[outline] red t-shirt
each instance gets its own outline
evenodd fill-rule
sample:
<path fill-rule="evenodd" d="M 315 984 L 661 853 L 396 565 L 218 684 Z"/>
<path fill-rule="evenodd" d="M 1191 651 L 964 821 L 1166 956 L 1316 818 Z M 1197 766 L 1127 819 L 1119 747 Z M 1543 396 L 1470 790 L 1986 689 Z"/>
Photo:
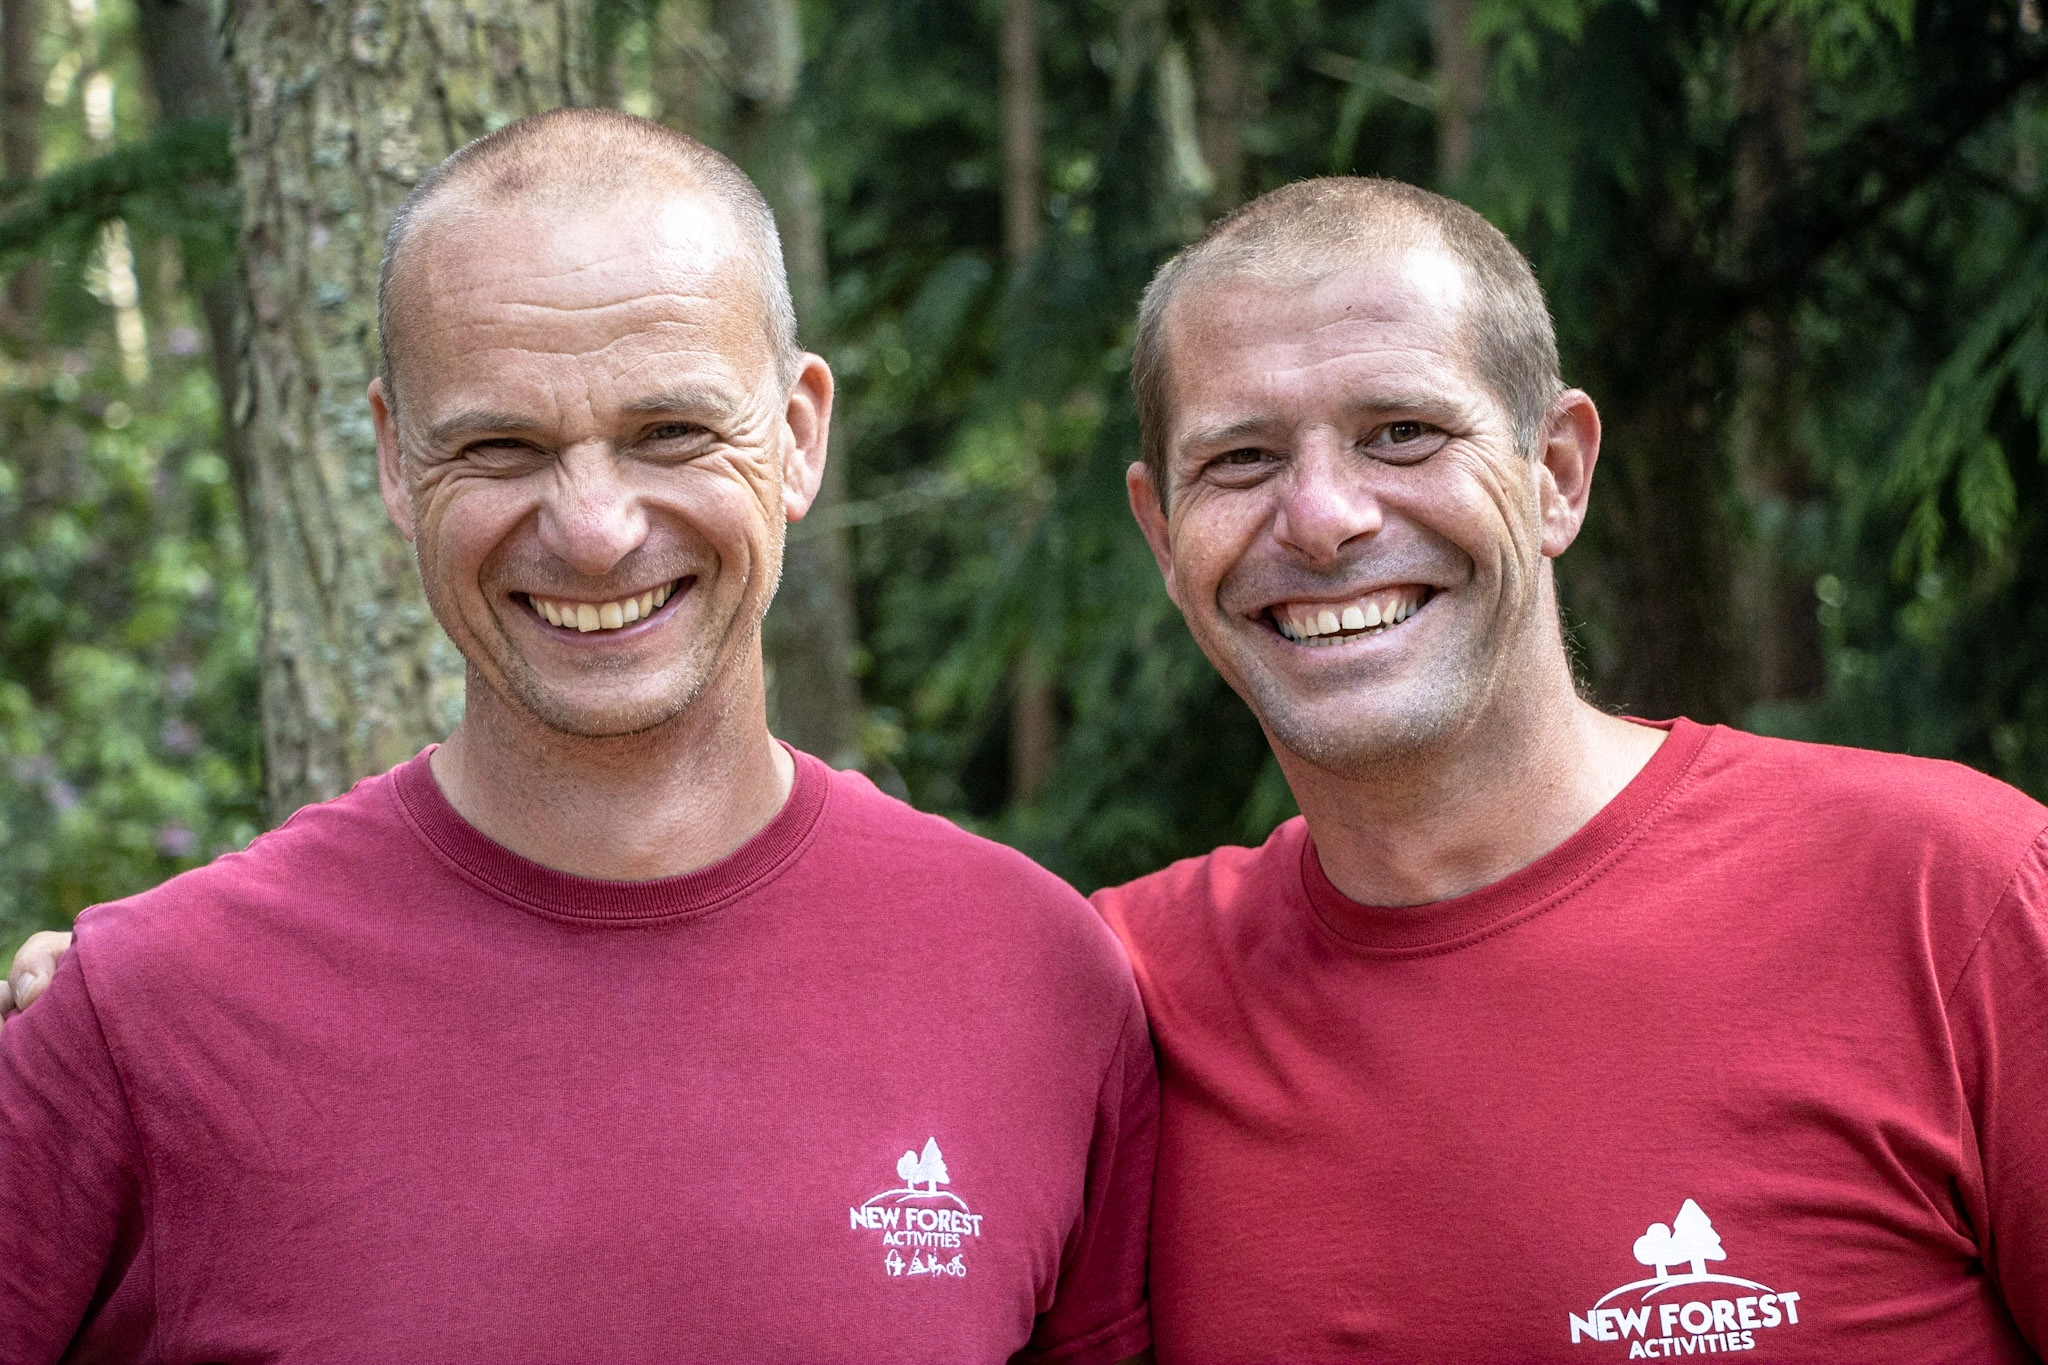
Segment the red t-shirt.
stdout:
<path fill-rule="evenodd" d="M 0 1033 L 0 1360 L 623 1361 L 1117 1360 L 1145 1347 L 1144 1247 L 1156 1127 L 1156 1079 L 1135 987 L 1118 946 L 1078 895 L 1028 861 L 799 754 L 793 795 L 763 832 L 712 868 L 656 883 L 601 883 L 550 871 L 491 843 L 447 806 L 423 757 L 294 818 L 250 848 L 132 899 L 89 911 L 47 997 Z"/>
<path fill-rule="evenodd" d="M 1771 740 L 1682 721 L 1639 776 L 1584 828 L 1538 862 L 1464 898 L 1405 910 L 1364 907 L 1332 888 L 1298 819 L 1257 849 L 1222 849 L 1096 898 L 1130 950 L 1160 1052 L 1163 1093 L 1151 1284 L 1160 1361 L 1605 1361 L 1723 1353 L 1806 1361 L 2024 1361 L 2048 1342 L 2048 811 L 2008 787 L 1955 765 Z"/>

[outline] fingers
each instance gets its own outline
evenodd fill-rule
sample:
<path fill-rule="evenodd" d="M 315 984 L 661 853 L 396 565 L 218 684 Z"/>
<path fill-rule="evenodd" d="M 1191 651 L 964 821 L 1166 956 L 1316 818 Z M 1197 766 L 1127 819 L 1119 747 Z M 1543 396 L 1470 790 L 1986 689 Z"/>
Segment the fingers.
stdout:
<path fill-rule="evenodd" d="M 11 1008 L 17 1010 L 26 1009 L 46 990 L 54 976 L 58 961 L 71 946 L 72 936 L 68 933 L 45 931 L 32 935 L 15 955 L 7 982 L 11 995 Z"/>

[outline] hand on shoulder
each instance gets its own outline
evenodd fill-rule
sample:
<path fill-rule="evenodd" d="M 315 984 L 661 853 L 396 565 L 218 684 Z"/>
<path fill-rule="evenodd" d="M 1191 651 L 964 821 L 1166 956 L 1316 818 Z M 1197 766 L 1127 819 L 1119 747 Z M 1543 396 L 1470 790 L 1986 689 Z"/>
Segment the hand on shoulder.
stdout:
<path fill-rule="evenodd" d="M 71 947 L 72 935 L 68 932 L 44 931 L 32 935 L 16 953 L 5 980 L 0 982 L 0 1028 L 4 1028 L 6 1018 L 30 1005 L 46 990 L 54 976 L 59 959 Z"/>

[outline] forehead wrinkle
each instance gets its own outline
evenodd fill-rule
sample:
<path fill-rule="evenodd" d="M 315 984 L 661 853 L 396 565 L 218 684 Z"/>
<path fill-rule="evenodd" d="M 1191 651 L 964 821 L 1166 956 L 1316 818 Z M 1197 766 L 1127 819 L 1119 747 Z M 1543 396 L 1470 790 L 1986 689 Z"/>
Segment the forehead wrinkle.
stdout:
<path fill-rule="evenodd" d="M 599 314 L 612 308 L 664 303 L 691 307 L 730 302 L 735 293 L 751 302 L 760 297 L 757 256 L 724 206 L 713 202 L 696 220 L 715 230 L 685 234 L 663 230 L 659 220 L 635 224 L 641 239 L 580 260 L 573 256 L 575 244 L 592 240 L 566 233 L 553 220 L 539 218 L 542 228 L 555 228 L 549 246 L 539 251 L 521 251 L 510 262 L 517 268 L 481 273 L 463 249 L 498 251 L 507 230 L 536 222 L 536 206 L 517 203 L 505 220 L 493 218 L 465 189 L 456 191 L 470 201 L 436 203 L 412 226 L 394 263 L 391 285 L 395 332 L 436 333 L 451 325 L 437 320 L 436 300 L 458 301 L 484 292 L 513 292 L 590 277 L 598 301 L 561 303 L 514 299 L 507 302 L 545 314 Z M 610 283 L 611 297 L 602 297 L 607 272 L 645 267 L 655 261 L 669 287 L 620 295 L 617 282 Z M 703 192 L 696 186 L 675 186 L 668 193 L 691 198 L 693 210 Z M 593 226 L 605 213 L 593 208 L 582 225 Z M 643 235 L 650 230 L 656 235 L 652 244 Z"/>

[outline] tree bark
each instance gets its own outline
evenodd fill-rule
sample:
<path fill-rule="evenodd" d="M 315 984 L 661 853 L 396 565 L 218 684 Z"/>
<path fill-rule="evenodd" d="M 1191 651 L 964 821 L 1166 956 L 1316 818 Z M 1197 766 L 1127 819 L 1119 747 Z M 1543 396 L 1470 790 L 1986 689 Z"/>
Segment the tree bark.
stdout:
<path fill-rule="evenodd" d="M 1215 182 L 1207 207 L 1211 217 L 1220 216 L 1244 201 L 1245 159 L 1241 130 L 1246 101 L 1246 85 L 1237 34 L 1211 18 L 1202 18 L 1196 25 L 1201 152 Z"/>
<path fill-rule="evenodd" d="M 232 117 L 232 103 L 222 68 L 218 29 L 211 6 L 204 0 L 134 0 L 138 42 L 144 71 L 164 123 Z M 253 545 L 256 534 L 253 485 L 243 433 L 233 419 L 243 390 L 243 363 L 239 335 L 246 298 L 241 276 L 232 272 L 200 284 L 197 295 L 210 346 L 210 357 L 220 402 L 222 451 L 232 473 L 246 544 Z"/>
<path fill-rule="evenodd" d="M 1000 111 L 1003 158 L 1003 217 L 1005 254 L 1014 273 L 1025 268 L 1039 244 L 1042 220 L 1042 90 L 1035 0 L 1004 0 L 1001 39 Z M 1013 803 L 1027 803 L 1046 785 L 1056 764 L 1059 738 L 1058 701 L 1041 648 L 1028 644 L 1012 675 L 1009 760 L 1010 793 Z M 1021 509 L 1027 536 L 1043 514 L 1043 508 L 1028 506 Z"/>
<path fill-rule="evenodd" d="M 1797 563 L 1799 514 L 1817 496 L 1809 468 L 1793 440 L 1798 425 L 1795 386 L 1800 367 L 1789 316 L 1781 297 L 1749 309 L 1742 322 L 1733 456 L 1738 486 L 1751 513 L 1751 533 L 1743 547 L 1735 593 L 1748 623 L 1750 699 L 1797 699 L 1819 694 L 1825 682 L 1823 650 L 1811 574 Z M 1804 140 L 1805 49 L 1795 33 L 1780 25 L 1742 36 L 1737 42 L 1735 72 L 1738 118 L 1735 161 L 1733 220 L 1735 256 L 1747 274 L 1757 272 L 1757 249 L 1783 200 L 1799 182 Z"/>
<path fill-rule="evenodd" d="M 1042 100 L 1035 0 L 1004 0 L 1002 15 L 1000 101 L 1004 179 L 1003 214 L 1005 255 L 1014 263 L 1028 257 L 1038 245 L 1041 227 Z"/>
<path fill-rule="evenodd" d="M 650 18 L 650 84 L 656 107 L 656 117 L 670 128 L 709 142 L 715 122 L 719 81 L 712 78 L 712 66 L 706 48 L 708 21 L 703 0 L 662 0 Z"/>
<path fill-rule="evenodd" d="M 1485 54 L 1470 35 L 1477 0 L 1432 0 L 1431 17 L 1437 76 L 1439 109 L 1437 126 L 1439 181 L 1445 185 L 1454 184 L 1465 172 L 1472 152 L 1472 124 L 1485 99 Z"/>
<path fill-rule="evenodd" d="M 377 371 L 376 288 L 383 233 L 399 201 L 422 173 L 462 143 L 511 118 L 584 100 L 585 0 L 379 0 L 359 5 L 308 5 L 289 0 L 232 0 L 226 32 L 226 70 L 237 109 L 237 156 L 243 204 L 242 267 L 246 292 L 247 381 L 231 414 L 248 451 L 257 534 L 251 547 L 263 625 L 261 703 L 270 812 L 275 819 L 404 759 L 446 732 L 459 713 L 463 666 L 427 610 L 409 548 L 389 525 L 381 504 L 365 387 Z"/>
<path fill-rule="evenodd" d="M 26 182 L 40 175 L 40 117 L 42 106 L 41 73 L 36 54 L 42 15 L 41 0 L 0 0 L 0 121 L 0 167 L 9 181 Z M 7 283 L 7 302 L 14 331 L 25 336 L 39 329 L 44 295 L 43 271 L 39 263 L 30 263 L 15 271 Z"/>
<path fill-rule="evenodd" d="M 828 300 L 822 202 L 803 144 L 803 131 L 794 104 L 802 63 L 801 19 L 796 0 L 714 0 L 711 21 L 726 54 L 726 82 L 731 98 L 729 150 L 761 189 L 776 213 L 800 329 L 811 350 L 823 347 Z M 792 534 L 786 546 L 782 581 L 764 627 L 763 641 L 771 682 L 771 721 L 777 733 L 793 745 L 842 768 L 859 765 L 861 697 L 853 670 L 854 618 L 848 536 L 834 521 L 845 487 L 842 445 L 828 461 L 824 485 L 804 527 Z"/>

